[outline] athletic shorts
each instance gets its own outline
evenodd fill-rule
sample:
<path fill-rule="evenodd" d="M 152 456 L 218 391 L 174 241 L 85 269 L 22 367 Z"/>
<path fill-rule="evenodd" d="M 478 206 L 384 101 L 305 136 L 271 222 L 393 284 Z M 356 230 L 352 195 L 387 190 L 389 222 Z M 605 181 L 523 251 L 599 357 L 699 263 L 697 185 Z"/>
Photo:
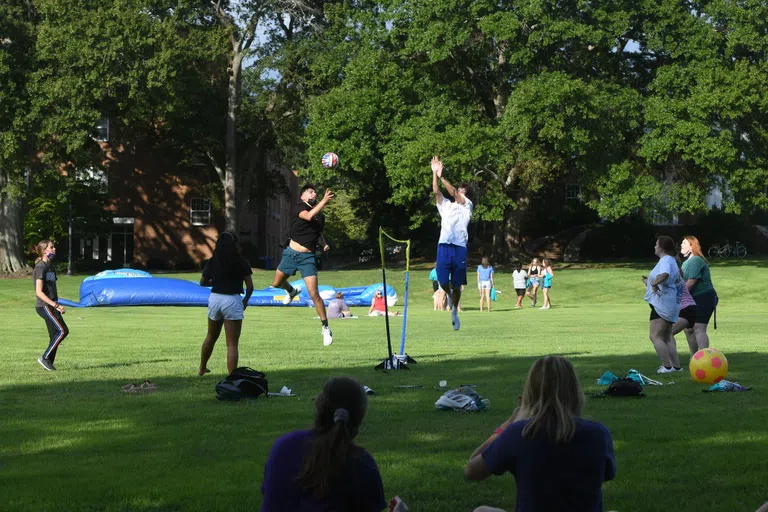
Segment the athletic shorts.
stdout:
<path fill-rule="evenodd" d="M 515 290 L 517 294 L 517 296 L 524 296 L 526 291 L 526 289 L 524 288 L 515 288 Z"/>
<path fill-rule="evenodd" d="M 299 252 L 294 250 L 287 246 L 283 252 L 281 260 L 279 265 L 278 270 L 287 275 L 292 276 L 299 270 L 303 278 L 309 277 L 317 275 L 317 262 L 314 252 Z"/>
<path fill-rule="evenodd" d="M 478 286 L 479 289 L 482 290 L 488 289 L 489 291 L 491 288 L 491 281 L 489 280 L 487 281 L 479 281 Z"/>
<path fill-rule="evenodd" d="M 439 282 L 435 280 L 436 281 L 432 281 L 433 291 L 434 292 L 436 292 L 439 288 Z"/>
<path fill-rule="evenodd" d="M 697 312 L 697 308 L 696 304 L 693 304 L 687 307 L 680 310 L 679 317 L 684 319 L 688 321 L 688 328 L 692 328 L 696 320 Z"/>
<path fill-rule="evenodd" d="M 437 249 L 437 263 L 436 267 L 439 283 L 444 286 L 450 282 L 455 287 L 459 287 L 466 283 L 466 264 L 467 248 L 451 244 L 444 244 L 440 243 Z"/>
<path fill-rule="evenodd" d="M 650 318 L 651 321 L 657 319 L 661 319 L 669 323 L 674 323 L 669 321 L 660 317 L 656 311 L 654 306 L 650 304 L 649 305 L 651 309 Z"/>
<path fill-rule="evenodd" d="M 242 299 L 240 295 L 235 295 L 211 293 L 209 297 L 208 306 L 208 318 L 215 321 L 226 320 L 243 320 L 244 314 Z"/>
<path fill-rule="evenodd" d="M 693 296 L 693 298 L 696 303 L 696 323 L 707 325 L 708 324 L 718 302 L 718 297 L 715 291 L 712 290 L 699 295 Z"/>

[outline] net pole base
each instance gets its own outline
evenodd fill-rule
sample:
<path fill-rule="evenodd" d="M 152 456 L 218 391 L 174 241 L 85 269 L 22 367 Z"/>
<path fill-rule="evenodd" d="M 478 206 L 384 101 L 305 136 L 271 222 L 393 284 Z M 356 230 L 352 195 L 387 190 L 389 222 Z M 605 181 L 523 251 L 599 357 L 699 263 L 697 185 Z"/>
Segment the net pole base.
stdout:
<path fill-rule="evenodd" d="M 376 370 L 381 370 L 385 371 L 390 370 L 409 370 L 407 363 L 411 362 L 415 363 L 416 362 L 406 355 L 402 356 L 398 355 L 394 355 L 391 359 L 385 359 L 380 363 L 373 368 Z"/>

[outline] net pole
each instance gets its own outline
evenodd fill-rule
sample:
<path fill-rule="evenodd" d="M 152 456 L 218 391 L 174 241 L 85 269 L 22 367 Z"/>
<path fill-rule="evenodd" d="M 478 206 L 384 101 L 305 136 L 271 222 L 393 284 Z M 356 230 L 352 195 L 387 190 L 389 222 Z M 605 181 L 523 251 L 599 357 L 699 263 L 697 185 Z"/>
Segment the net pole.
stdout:
<path fill-rule="evenodd" d="M 391 364 L 393 360 L 393 353 L 392 349 L 390 329 L 388 309 L 388 298 L 386 278 L 385 263 L 384 252 L 383 237 L 384 231 L 380 226 L 379 231 L 379 237 L 380 253 L 382 273 L 384 303 L 385 307 L 385 320 L 387 341 L 388 353 L 388 360 Z"/>
<path fill-rule="evenodd" d="M 408 300 L 409 290 L 409 272 L 410 250 L 410 240 L 406 242 L 406 267 L 405 274 L 404 297 L 403 319 L 402 324 L 401 341 L 399 353 L 402 357 L 405 353 L 406 332 L 407 322 Z"/>

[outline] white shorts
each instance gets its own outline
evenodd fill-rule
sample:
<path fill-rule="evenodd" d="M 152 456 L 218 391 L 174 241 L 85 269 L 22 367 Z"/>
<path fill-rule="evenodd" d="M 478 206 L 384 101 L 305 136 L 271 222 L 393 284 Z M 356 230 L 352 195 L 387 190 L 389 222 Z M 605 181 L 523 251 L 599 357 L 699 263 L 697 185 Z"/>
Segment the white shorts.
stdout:
<path fill-rule="evenodd" d="M 490 290 L 491 288 L 491 281 L 489 280 L 487 281 L 479 281 L 479 282 L 478 286 L 479 290 L 483 290 L 487 289 Z"/>
<path fill-rule="evenodd" d="M 243 320 L 244 316 L 242 299 L 240 295 L 234 295 L 211 293 L 209 297 L 208 306 L 208 318 L 215 321 L 226 320 Z"/>

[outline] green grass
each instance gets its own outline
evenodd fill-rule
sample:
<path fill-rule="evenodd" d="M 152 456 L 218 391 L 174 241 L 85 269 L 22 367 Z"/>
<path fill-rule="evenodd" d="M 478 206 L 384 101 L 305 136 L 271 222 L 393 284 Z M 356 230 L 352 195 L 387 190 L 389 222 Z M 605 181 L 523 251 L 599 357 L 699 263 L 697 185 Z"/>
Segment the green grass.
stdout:
<path fill-rule="evenodd" d="M 376 391 L 358 439 L 378 460 L 387 496 L 401 495 L 414 511 L 469 511 L 483 503 L 514 509 L 515 485 L 510 474 L 477 484 L 463 480 L 462 467 L 473 449 L 510 414 L 531 362 L 538 356 L 561 353 L 574 361 L 586 393 L 596 392 L 595 379 L 606 369 L 621 375 L 632 367 L 653 377 L 658 361 L 648 340 L 648 312 L 640 279 L 653 264 L 627 264 L 615 267 L 567 268 L 556 274 L 552 311 L 514 310 L 510 274 L 496 274 L 501 294 L 492 314 L 477 312 L 477 291 L 470 286 L 465 296 L 461 332 L 451 331 L 449 313 L 433 312 L 427 271 L 412 272 L 407 352 L 419 361 L 411 370 L 384 374 L 371 369 L 386 353 L 383 318 L 364 318 L 332 323 L 335 341 L 329 349 L 322 346 L 319 323 L 310 308 L 248 308 L 240 347 L 241 363 L 267 372 L 271 388 L 291 387 L 300 396 L 231 404 L 215 401 L 214 384 L 226 373 L 222 339 L 211 360 L 212 374 L 201 378 L 195 375 L 206 324 L 204 308 L 152 307 L 70 309 L 65 316 L 72 332 L 59 351 L 56 372 L 44 372 L 35 361 L 47 344 L 43 321 L 34 313 L 32 279 L 0 280 L 0 342 L 0 482 L 3 510 L 99 510 L 118 511 L 258 509 L 263 468 L 270 446 L 280 434 L 312 424 L 312 399 L 329 376 L 352 375 Z M 749 265 L 713 267 L 712 275 L 721 298 L 717 331 L 710 330 L 711 342 L 729 357 L 730 379 L 755 388 L 750 393 L 706 394 L 684 374 L 659 378 L 674 385 L 648 388 L 646 399 L 588 399 L 584 415 L 605 423 L 615 437 L 618 479 L 603 486 L 606 511 L 752 511 L 765 500 L 768 469 L 768 420 L 766 335 L 768 328 L 765 261 Z M 453 386 L 469 382 L 492 403 L 488 412 L 470 414 L 436 411 L 434 406 L 441 378 Z M 320 282 L 341 287 L 380 281 L 378 271 L 321 272 Z M 150 378 L 160 389 L 152 395 L 125 395 L 120 386 Z M 60 296 L 75 299 L 82 276 L 59 279 Z M 267 286 L 272 274 L 260 272 L 253 277 L 257 287 Z M 387 280 L 402 290 L 403 273 L 391 272 Z M 400 319 L 393 322 L 394 344 L 399 345 Z M 685 339 L 677 344 L 687 362 Z M 421 389 L 397 389 L 402 385 L 423 385 Z"/>

